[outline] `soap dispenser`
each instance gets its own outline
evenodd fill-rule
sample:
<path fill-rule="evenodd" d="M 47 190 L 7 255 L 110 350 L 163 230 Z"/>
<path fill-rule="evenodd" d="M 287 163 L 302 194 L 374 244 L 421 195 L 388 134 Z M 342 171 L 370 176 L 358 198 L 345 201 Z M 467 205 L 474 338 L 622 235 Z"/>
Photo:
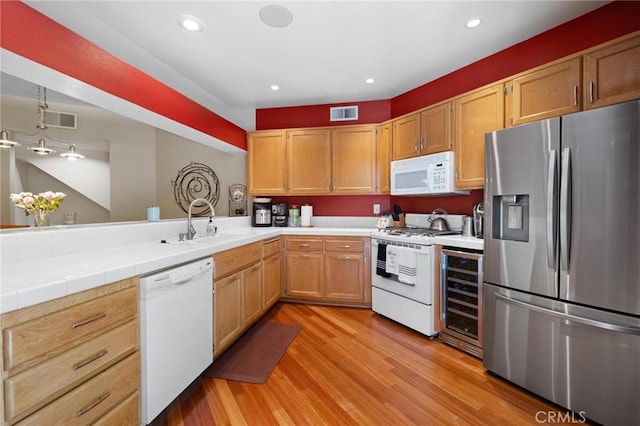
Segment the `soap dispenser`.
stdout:
<path fill-rule="evenodd" d="M 206 226 L 206 235 L 209 236 L 213 236 L 216 234 L 217 230 L 217 228 L 212 221 L 212 217 L 209 217 L 209 221 L 207 225 Z"/>

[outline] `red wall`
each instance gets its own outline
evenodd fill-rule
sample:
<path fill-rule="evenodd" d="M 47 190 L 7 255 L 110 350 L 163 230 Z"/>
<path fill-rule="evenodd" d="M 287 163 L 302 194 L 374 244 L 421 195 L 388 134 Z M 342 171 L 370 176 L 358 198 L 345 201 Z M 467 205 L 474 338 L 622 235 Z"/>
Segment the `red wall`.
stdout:
<path fill-rule="evenodd" d="M 1 31 L 0 46 L 19 55 L 61 72 L 107 92 L 233 145 L 246 150 L 246 134 L 244 130 L 107 52 L 21 2 L 3 0 L 0 4 L 0 25 Z"/>
<path fill-rule="evenodd" d="M 381 116 L 379 120 L 367 121 L 371 123 L 384 121 L 458 95 L 509 76 L 597 45 L 640 29 L 640 2 L 615 1 L 596 10 L 435 80 L 389 100 L 390 110 L 388 116 Z M 483 190 L 475 190 L 468 196 L 430 197 L 401 197 L 379 196 L 375 202 L 383 205 L 383 211 L 394 204 L 399 204 L 403 211 L 425 213 L 440 207 L 453 214 L 471 214 L 474 204 L 483 201 Z M 329 105 L 263 109 L 256 111 L 257 129 L 287 128 L 325 126 Z M 329 196 L 325 197 L 281 197 L 282 202 L 293 200 L 297 203 L 307 202 L 314 205 L 314 215 L 334 215 L 371 216 L 373 202 L 369 196 Z"/>
<path fill-rule="evenodd" d="M 316 105 L 263 109 L 256 110 L 256 128 L 260 130 L 289 128 L 296 127 L 312 127 L 378 123 L 386 120 L 390 117 L 391 105 L 390 99 L 380 101 L 355 102 L 347 103 Z M 337 106 L 351 106 L 358 105 L 358 120 L 348 121 L 337 121 L 331 122 L 329 117 L 330 107 Z M 296 125 L 289 125 L 294 122 Z"/>

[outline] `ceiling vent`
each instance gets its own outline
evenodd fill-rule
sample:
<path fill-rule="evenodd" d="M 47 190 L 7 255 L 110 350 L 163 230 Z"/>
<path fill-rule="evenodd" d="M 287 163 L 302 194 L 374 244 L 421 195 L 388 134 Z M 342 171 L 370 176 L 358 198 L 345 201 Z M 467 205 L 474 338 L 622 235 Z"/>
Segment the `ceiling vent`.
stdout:
<path fill-rule="evenodd" d="M 358 106 L 345 106 L 341 107 L 330 107 L 330 121 L 341 121 L 358 120 Z"/>
<path fill-rule="evenodd" d="M 46 125 L 52 128 L 77 129 L 77 114 L 73 113 L 64 112 L 49 110 L 47 110 L 46 117 Z"/>

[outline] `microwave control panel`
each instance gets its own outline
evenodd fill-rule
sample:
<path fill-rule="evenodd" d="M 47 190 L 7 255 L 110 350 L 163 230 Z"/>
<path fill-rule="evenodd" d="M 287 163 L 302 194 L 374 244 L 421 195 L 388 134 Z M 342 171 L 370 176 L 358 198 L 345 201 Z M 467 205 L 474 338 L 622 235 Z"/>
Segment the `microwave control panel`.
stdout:
<path fill-rule="evenodd" d="M 449 187 L 449 182 L 451 178 L 451 170 L 448 166 L 447 162 L 429 163 L 428 170 L 428 177 L 430 190 L 436 192 L 440 191 L 441 192 L 447 191 Z"/>

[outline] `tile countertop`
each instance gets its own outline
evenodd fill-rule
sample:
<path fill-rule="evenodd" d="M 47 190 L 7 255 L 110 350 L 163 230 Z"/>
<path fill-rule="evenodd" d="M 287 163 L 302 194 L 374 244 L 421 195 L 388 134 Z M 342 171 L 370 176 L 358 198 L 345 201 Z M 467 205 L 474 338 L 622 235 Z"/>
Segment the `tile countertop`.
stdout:
<path fill-rule="evenodd" d="M 131 223 L 116 225 L 67 227 L 63 229 L 39 230 L 4 233 L 0 234 L 0 257 L 2 268 L 0 275 L 0 313 L 8 312 L 127 278 L 144 275 L 187 262 L 203 258 L 224 250 L 281 235 L 339 235 L 368 237 L 374 229 L 367 221 L 363 226 L 341 227 L 329 220 L 321 226 L 306 228 L 269 227 L 252 228 L 246 218 L 217 218 L 218 232 L 215 236 L 180 242 L 174 236 L 183 230 L 185 220 Z M 482 240 L 466 237 L 438 237 L 435 243 L 466 248 L 482 249 Z M 199 235 L 203 234 L 207 219 L 194 220 L 194 225 Z M 168 243 L 160 242 L 169 235 Z M 352 223 L 339 223 L 346 226 Z"/>

